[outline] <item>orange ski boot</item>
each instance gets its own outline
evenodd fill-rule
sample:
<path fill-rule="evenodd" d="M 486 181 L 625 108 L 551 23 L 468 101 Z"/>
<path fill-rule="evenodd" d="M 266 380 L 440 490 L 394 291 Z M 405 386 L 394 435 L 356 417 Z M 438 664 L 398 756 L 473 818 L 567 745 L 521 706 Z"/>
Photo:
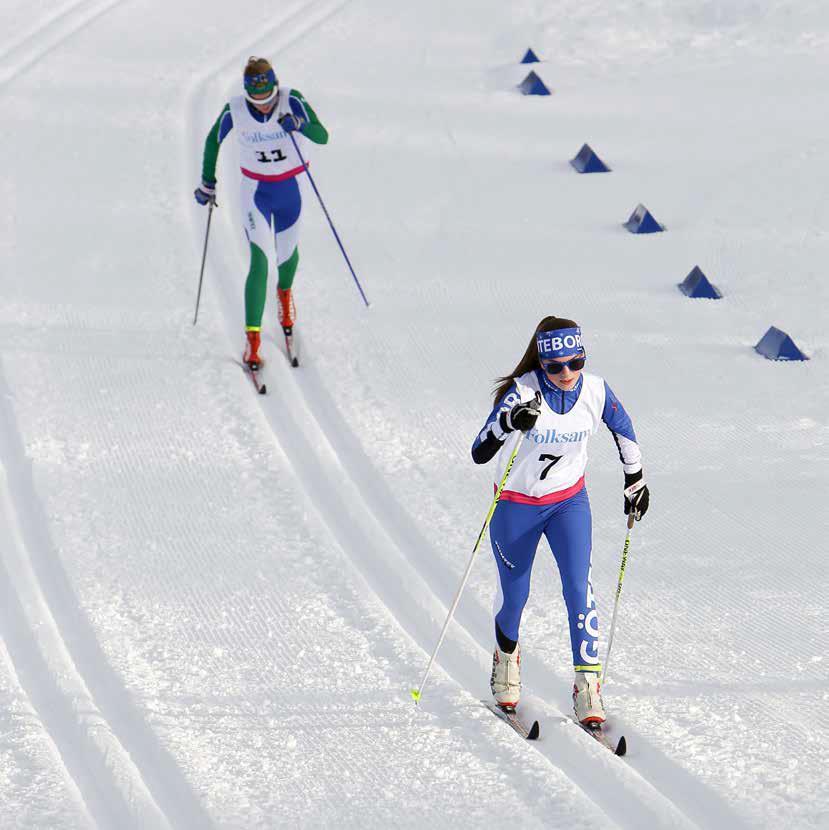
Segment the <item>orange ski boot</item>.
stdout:
<path fill-rule="evenodd" d="M 247 345 L 244 354 L 243 361 L 249 370 L 256 371 L 262 367 L 264 361 L 259 356 L 258 351 L 261 344 L 260 331 L 251 331 L 246 331 L 247 341 Z"/>
<path fill-rule="evenodd" d="M 290 336 L 293 325 L 294 325 L 295 311 L 291 288 L 285 289 L 278 288 L 277 292 L 279 304 L 278 313 L 279 321 L 286 336 Z"/>
<path fill-rule="evenodd" d="M 278 317 L 285 337 L 286 349 L 288 355 L 289 361 L 293 367 L 299 366 L 299 363 L 294 340 L 293 329 L 296 316 L 296 311 L 292 295 L 291 289 L 279 289 L 278 287 L 277 292 L 279 304 L 278 307 Z"/>

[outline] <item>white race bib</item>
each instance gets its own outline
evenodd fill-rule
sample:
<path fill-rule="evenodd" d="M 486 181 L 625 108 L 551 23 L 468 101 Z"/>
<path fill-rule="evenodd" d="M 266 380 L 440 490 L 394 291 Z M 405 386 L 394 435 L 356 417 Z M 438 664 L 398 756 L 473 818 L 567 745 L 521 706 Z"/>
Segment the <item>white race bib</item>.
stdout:
<path fill-rule="evenodd" d="M 560 415 L 546 403 L 543 393 L 540 413 L 534 428 L 525 434 L 504 490 L 536 498 L 541 498 L 575 486 L 584 475 L 588 459 L 587 447 L 588 439 L 599 427 L 605 402 L 605 386 L 603 378 L 582 372 L 583 381 L 578 400 L 569 412 Z M 521 400 L 530 401 L 537 391 L 541 391 L 535 372 L 529 372 L 517 379 L 518 392 L 508 396 L 502 408 L 510 409 Z M 497 459 L 496 483 L 501 481 L 510 452 L 501 451 Z M 510 447 L 515 438 L 511 433 L 506 440 L 506 446 Z"/>
<path fill-rule="evenodd" d="M 244 174 L 262 180 L 277 180 L 295 175 L 303 169 L 301 160 L 288 133 L 279 125 L 278 120 L 282 115 L 291 112 L 289 101 L 291 89 L 280 89 L 277 105 L 266 123 L 258 122 L 249 112 L 246 100 L 241 96 L 233 97 L 229 103 L 234 130 L 239 148 L 240 165 Z M 303 136 L 298 131 L 293 134 L 297 141 L 303 140 Z"/>

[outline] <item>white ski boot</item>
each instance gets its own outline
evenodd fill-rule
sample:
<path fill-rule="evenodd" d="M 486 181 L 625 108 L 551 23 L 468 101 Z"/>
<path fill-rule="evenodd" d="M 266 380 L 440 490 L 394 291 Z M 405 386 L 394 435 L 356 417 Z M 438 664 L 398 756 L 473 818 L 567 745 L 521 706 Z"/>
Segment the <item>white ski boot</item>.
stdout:
<path fill-rule="evenodd" d="M 511 653 L 503 652 L 496 646 L 493 656 L 492 672 L 490 682 L 491 690 L 497 704 L 502 707 L 515 708 L 519 702 L 521 685 L 520 680 L 520 646 L 516 645 L 515 651 Z"/>
<path fill-rule="evenodd" d="M 576 719 L 584 725 L 604 723 L 606 716 L 600 693 L 599 675 L 594 672 L 576 672 L 573 693 L 573 701 Z"/>

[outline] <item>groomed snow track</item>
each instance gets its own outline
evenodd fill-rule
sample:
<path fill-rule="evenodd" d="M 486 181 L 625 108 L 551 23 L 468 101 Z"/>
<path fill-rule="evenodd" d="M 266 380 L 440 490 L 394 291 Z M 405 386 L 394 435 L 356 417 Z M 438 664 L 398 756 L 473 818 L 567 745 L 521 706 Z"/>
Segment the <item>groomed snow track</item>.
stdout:
<path fill-rule="evenodd" d="M 10 41 L 0 53 L 0 89 L 44 56 L 106 13 L 130 0 L 79 0 L 63 5 L 54 10 L 42 23 L 22 32 Z"/>
<path fill-rule="evenodd" d="M 12 396 L 0 366 L 0 461 L 3 470 L 0 515 L 6 541 L 0 560 L 0 576 L 4 594 L 0 622 L 17 677 L 52 739 L 92 818 L 102 827 L 147 828 L 209 828 L 214 826 L 171 756 L 159 744 L 99 646 L 95 632 L 80 607 L 49 534 L 47 516 L 38 497 L 12 406 Z"/>
<path fill-rule="evenodd" d="M 0 825 L 25 827 L 178 828 L 305 826 L 480 826 L 517 815 L 526 826 L 659 827 L 824 826 L 825 735 L 799 712 L 817 710 L 825 683 L 827 584 L 822 571 L 827 342 L 816 316 L 825 305 L 826 199 L 812 166 L 823 150 L 818 137 L 791 149 L 791 135 L 821 136 L 826 122 L 819 101 L 829 17 L 818 1 L 780 0 L 733 15 L 693 2 L 570 3 L 545 20 L 537 4 L 474 3 L 392 6 L 373 0 L 293 0 L 246 15 L 221 4 L 140 4 L 124 0 L 60 0 L 54 7 L 9 0 L 1 11 L 0 92 L 6 98 L 6 157 L 23 160 L 0 179 L 4 303 L 0 333 L 0 694 L 7 703 L 0 744 Z M 407 696 L 426 664 L 482 517 L 485 471 L 439 461 L 464 455 L 481 388 L 540 305 L 553 301 L 590 326 L 594 353 L 641 426 L 656 507 L 639 533 L 609 703 L 632 749 L 623 761 L 609 755 L 569 722 L 561 614 L 543 605 L 557 588 L 549 567 L 525 617 L 527 713 L 541 720 L 542 741 L 527 747 L 476 703 L 486 692 L 491 642 L 485 561 L 479 562 L 419 710 Z M 308 193 L 299 292 L 303 366 L 293 371 L 281 357 L 282 339 L 266 333 L 268 398 L 258 398 L 231 362 L 240 352 L 245 261 L 232 176 L 221 176 L 199 329 L 189 326 L 205 216 L 190 200 L 204 134 L 251 51 L 272 56 L 319 106 L 333 141 L 312 163 L 357 263 L 375 307 L 364 311 L 342 263 L 326 253 L 315 201 Z M 603 460 L 591 466 L 597 555 L 605 602 L 619 500 Z M 814 359 L 798 366 L 762 362 L 750 346 L 772 321 L 795 330 Z M 519 56 L 531 31 L 558 93 L 544 103 L 515 94 Z M 726 289 L 721 304 L 691 304 L 675 291 L 693 258 Z M 641 197 L 670 225 L 660 240 L 630 239 L 617 224 Z M 565 161 L 586 137 L 614 163 L 611 177 L 576 177 Z M 402 372 L 410 382 L 393 399 L 381 397 Z M 377 691 L 374 710 L 362 704 L 367 679 Z M 506 204 L 493 228 L 492 193 Z M 361 420 L 371 405 L 383 426 Z"/>
<path fill-rule="evenodd" d="M 4 541 L 0 556 L 0 628 L 17 680 L 47 732 L 92 821 L 102 828 L 209 828 L 214 825 L 182 775 L 174 760 L 160 745 L 101 650 L 94 631 L 80 607 L 48 531 L 48 518 L 34 485 L 31 462 L 27 458 L 13 408 L 13 398 L 0 361 L 0 527 Z M 58 7 L 41 22 L 7 42 L 0 55 L 0 89 L 99 18 L 129 0 L 82 0 Z"/>

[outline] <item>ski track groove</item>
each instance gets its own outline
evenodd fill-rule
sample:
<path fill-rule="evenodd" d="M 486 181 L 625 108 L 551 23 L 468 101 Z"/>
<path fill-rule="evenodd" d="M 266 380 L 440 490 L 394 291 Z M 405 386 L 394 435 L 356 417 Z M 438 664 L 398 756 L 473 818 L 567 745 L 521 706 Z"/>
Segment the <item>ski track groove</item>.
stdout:
<path fill-rule="evenodd" d="M 97 713 L 89 711 L 83 717 L 73 704 L 73 698 L 64 692 L 65 681 L 59 683 L 53 668 L 56 659 L 46 660 L 37 638 L 43 636 L 43 626 L 54 626 L 54 621 L 41 620 L 39 633 L 30 623 L 21 601 L 20 575 L 8 568 L 5 559 L 17 560 L 21 558 L 19 541 L 9 533 L 4 544 L 4 553 L 0 560 L 0 635 L 5 643 L 11 666 L 31 708 L 42 725 L 57 753 L 65 775 L 73 784 L 91 820 L 98 826 L 130 826 L 130 810 L 101 748 L 91 732 L 99 726 Z M 11 528 L 17 523 L 6 492 L 9 482 L 4 469 L 2 483 L 4 490 L 0 507 L 0 525 Z M 13 545 L 15 554 L 8 553 Z"/>
<path fill-rule="evenodd" d="M 101 650 L 94 631 L 79 605 L 48 531 L 48 516 L 40 503 L 13 408 L 13 398 L 0 363 L 0 461 L 8 488 L 2 505 L 6 520 L 17 529 L 16 566 L 10 572 L 2 558 L 0 562 L 5 599 L 0 622 L 14 670 L 31 706 L 42 721 L 68 775 L 75 784 L 91 816 L 101 827 L 208 828 L 213 826 L 170 757 L 160 747 Z M 0 52 L 0 91 L 13 78 L 125 0 L 83 1 L 60 8 L 40 25 L 16 38 Z M 23 595 L 40 608 L 37 624 L 30 622 L 19 598 Z"/>
<path fill-rule="evenodd" d="M 92 0 L 76 0 L 67 3 L 55 10 L 38 23 L 29 27 L 11 38 L 0 47 L 0 62 L 4 61 L 6 56 L 23 46 L 38 39 L 42 34 L 65 18 L 69 17 L 76 9 L 89 4 Z"/>
<path fill-rule="evenodd" d="M 15 39 L 0 52 L 0 89 L 32 65 L 78 32 L 115 7 L 130 0 L 80 0 L 82 1 L 65 7 L 52 15 L 39 26 Z M 8 67 L 1 66 L 10 59 L 13 63 Z M 17 52 L 21 56 L 15 60 Z"/>
<path fill-rule="evenodd" d="M 384 520 L 385 513 L 364 501 L 373 490 L 359 487 L 360 475 L 346 466 L 346 461 L 328 441 L 329 430 L 312 414 L 319 411 L 285 360 L 275 356 L 265 371 L 272 396 L 259 400 L 277 443 L 285 455 L 306 498 L 332 536 L 341 544 L 370 593 L 387 609 L 390 617 L 427 653 L 447 607 L 431 583 L 411 562 L 418 557 L 406 555 L 410 541 L 401 546 L 395 537 L 400 537 Z M 628 768 L 613 768 L 620 762 L 600 746 L 587 748 L 592 740 L 571 724 L 562 748 L 557 740 L 532 745 L 547 761 L 570 779 L 612 824 L 628 828 L 692 826 L 692 821 L 672 799 L 658 792 L 652 783 Z M 445 665 L 462 666 L 449 674 L 467 690 L 481 674 L 480 661 L 488 659 L 488 651 L 459 623 L 455 640 L 445 645 Z M 229 338 L 235 331 L 233 308 L 239 300 L 228 280 L 219 279 L 219 287 L 224 297 L 221 305 Z M 238 268 L 237 257 L 226 255 L 220 243 L 214 242 L 209 273 L 232 273 Z M 299 401 L 287 410 L 277 407 L 274 391 L 287 385 L 299 391 Z M 197 102 L 202 98 L 196 89 L 191 97 L 190 144 L 198 144 L 196 126 L 202 119 Z M 612 771 L 610 779 L 597 784 L 593 774 L 600 765 Z M 549 727 L 566 721 L 556 709 L 548 721 Z M 594 765 L 588 771 L 581 760 L 592 751 Z M 249 394 L 248 384 L 240 374 L 240 393 Z M 201 230 L 194 219 L 194 237 L 198 240 Z M 741 825 L 729 813 L 728 818 L 736 828 Z M 275 384 L 274 365 L 281 376 Z M 200 81 L 205 86 L 210 80 L 209 74 Z M 554 708 L 546 705 L 546 716 Z M 710 803 L 710 792 L 702 788 Z M 393 555 L 397 565 L 388 564 Z M 325 503 L 326 512 L 316 507 Z M 303 422 L 312 424 L 303 430 Z"/>
<path fill-rule="evenodd" d="M 204 100 L 204 90 L 213 79 L 242 62 L 255 49 L 264 42 L 271 46 L 274 35 L 299 21 L 308 20 L 306 24 L 295 31 L 291 30 L 287 38 L 279 41 L 278 49 L 286 49 L 334 16 L 353 0 L 303 0 L 286 15 L 271 25 L 262 29 L 255 38 L 242 40 L 228 49 L 188 86 L 187 93 L 188 109 L 191 116 L 190 125 L 187 135 L 193 146 L 201 148 L 204 140 L 195 126 L 203 121 L 199 103 Z M 312 13 L 317 7 L 321 7 L 319 13 Z M 187 188 L 191 187 L 189 176 Z M 309 11 L 313 14 L 308 21 Z"/>
<path fill-rule="evenodd" d="M 31 704 L 45 726 L 67 772 L 76 785 L 92 817 L 101 827 L 166 827 L 170 826 L 147 790 L 143 780 L 99 707 L 71 652 L 77 643 L 75 635 L 67 638 L 66 615 L 55 610 L 57 596 L 43 582 L 43 568 L 53 570 L 56 583 L 63 576 L 57 561 L 37 561 L 42 558 L 57 560 L 57 554 L 47 537 L 45 512 L 39 507 L 30 465 L 26 459 L 11 402 L 12 396 L 0 363 L 0 452 L 4 489 L 2 500 L 5 523 L 13 529 L 13 540 L 0 560 L 4 598 L 2 616 L 3 634 L 17 677 Z M 24 597 L 31 614 L 37 614 L 36 622 L 30 621 L 23 604 Z M 75 602 L 68 593 L 64 601 Z"/>
<path fill-rule="evenodd" d="M 83 688 L 100 716 L 95 728 L 107 736 L 107 744 L 101 749 L 105 770 L 117 763 L 122 784 L 114 780 L 114 772 L 109 772 L 111 793 L 125 786 L 128 810 L 118 809 L 120 821 L 115 824 L 104 821 L 101 826 L 139 827 L 212 828 L 213 823 L 171 756 L 161 745 L 101 648 L 93 626 L 80 605 L 50 535 L 48 514 L 38 496 L 31 463 L 28 459 L 11 402 L 13 398 L 0 365 L 0 458 L 9 480 L 12 505 L 35 590 L 42 598 L 45 611 L 54 622 L 57 645 L 65 654 L 59 675 L 77 678 L 77 685 Z M 29 689 L 36 697 L 45 693 L 30 682 Z M 93 804 L 100 801 L 93 790 L 90 794 Z M 34 639 L 42 639 L 42 633 L 39 628 Z M 52 733 L 53 739 L 61 740 L 61 734 Z"/>

